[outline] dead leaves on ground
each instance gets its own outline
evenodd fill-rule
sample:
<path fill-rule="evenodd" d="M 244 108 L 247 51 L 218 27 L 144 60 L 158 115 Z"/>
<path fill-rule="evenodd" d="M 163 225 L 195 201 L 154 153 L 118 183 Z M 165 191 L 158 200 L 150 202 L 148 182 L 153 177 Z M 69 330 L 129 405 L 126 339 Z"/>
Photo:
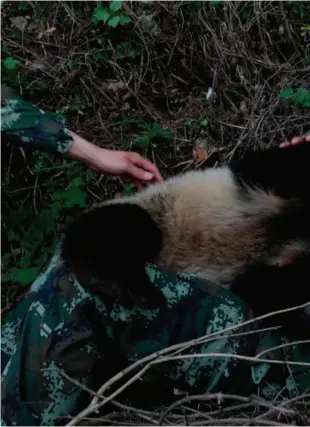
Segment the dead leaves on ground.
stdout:
<path fill-rule="evenodd" d="M 220 147 L 212 146 L 210 144 L 207 139 L 198 139 L 200 138 L 196 139 L 195 144 L 193 149 L 193 153 L 195 161 L 198 163 L 202 162 L 206 160 L 214 153 L 218 152 L 222 150 Z"/>

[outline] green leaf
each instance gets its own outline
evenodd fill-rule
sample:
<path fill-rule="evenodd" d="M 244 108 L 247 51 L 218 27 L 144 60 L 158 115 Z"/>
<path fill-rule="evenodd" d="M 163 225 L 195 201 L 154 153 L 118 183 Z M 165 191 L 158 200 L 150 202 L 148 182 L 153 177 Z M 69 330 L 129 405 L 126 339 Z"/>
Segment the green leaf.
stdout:
<path fill-rule="evenodd" d="M 293 101 L 297 104 L 302 105 L 307 101 L 310 100 L 310 91 L 309 91 L 305 88 L 298 88 L 296 93 L 293 97 Z"/>
<path fill-rule="evenodd" d="M 20 63 L 20 61 L 15 59 L 12 57 L 7 57 L 3 62 L 4 68 L 9 69 L 7 70 L 12 70 L 16 68 Z"/>
<path fill-rule="evenodd" d="M 96 26 L 99 22 L 103 21 L 105 23 L 107 22 L 111 15 L 107 8 L 102 5 L 104 4 L 100 3 L 99 4 L 96 8 L 95 8 L 93 16 L 93 22 Z"/>
<path fill-rule="evenodd" d="M 82 185 L 84 185 L 84 181 L 82 177 L 78 177 L 74 178 L 71 182 L 71 186 L 74 187 L 78 187 Z"/>
<path fill-rule="evenodd" d="M 108 25 L 113 28 L 114 28 L 119 24 L 120 20 L 120 16 L 116 16 L 112 17 L 108 22 Z"/>
<path fill-rule="evenodd" d="M 120 24 L 124 25 L 132 22 L 132 20 L 129 16 L 123 15 L 120 18 Z"/>
<path fill-rule="evenodd" d="M 284 99 L 287 99 L 292 97 L 294 93 L 293 89 L 292 88 L 288 88 L 283 90 L 280 92 L 280 97 Z"/>
<path fill-rule="evenodd" d="M 77 206 L 86 207 L 86 202 L 85 204 L 86 198 L 86 193 L 78 188 L 70 188 L 68 191 L 68 197 L 65 203 L 65 207 L 70 208 L 74 206 Z"/>
<path fill-rule="evenodd" d="M 122 6 L 122 1 L 112 1 L 110 4 L 110 10 L 113 12 L 115 12 L 119 10 Z"/>
<path fill-rule="evenodd" d="M 71 187 L 69 190 L 65 191 L 58 191 L 54 193 L 54 197 L 58 200 L 62 200 L 65 207 L 70 208 L 74 206 L 80 206 L 84 207 L 86 206 L 85 201 L 87 196 L 85 192 L 76 187 Z"/>
<path fill-rule="evenodd" d="M 37 277 L 40 271 L 40 267 L 29 267 L 31 268 L 21 269 L 16 269 L 13 273 L 11 278 L 13 282 L 15 282 L 22 286 L 25 286 L 31 284 Z"/>
<path fill-rule="evenodd" d="M 303 104 L 304 107 L 306 108 L 310 108 L 310 100 L 306 100 Z"/>
<path fill-rule="evenodd" d="M 154 123 L 149 131 L 149 136 L 152 137 L 166 138 L 170 139 L 171 137 L 171 132 L 162 128 L 158 123 Z"/>
<path fill-rule="evenodd" d="M 205 127 L 206 126 L 207 126 L 209 122 L 208 119 L 205 119 L 200 121 L 200 125 Z"/>

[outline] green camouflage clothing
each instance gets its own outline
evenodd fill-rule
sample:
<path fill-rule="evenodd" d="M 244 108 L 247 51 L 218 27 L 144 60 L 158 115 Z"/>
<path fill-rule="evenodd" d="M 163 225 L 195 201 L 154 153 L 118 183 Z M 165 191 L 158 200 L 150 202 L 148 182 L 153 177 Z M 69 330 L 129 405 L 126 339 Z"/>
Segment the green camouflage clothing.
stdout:
<path fill-rule="evenodd" d="M 129 307 L 122 301 L 109 296 L 93 294 L 73 277 L 56 252 L 48 268 L 33 284 L 28 294 L 4 322 L 1 333 L 2 425 L 63 425 L 68 419 L 86 406 L 93 397 L 62 375 L 61 371 L 95 391 L 107 380 L 125 367 L 145 356 L 174 344 L 197 338 L 238 324 L 248 318 L 249 313 L 242 301 L 230 292 L 186 274 L 169 274 L 161 272 L 154 266 L 150 265 L 146 269 L 151 280 L 163 293 L 168 301 L 165 308 L 149 310 Z M 181 359 L 154 365 L 127 393 L 117 397 L 138 405 L 156 405 L 155 396 L 171 398 L 174 388 L 193 394 L 221 391 L 246 395 L 258 392 L 263 396 L 273 398 L 282 390 L 281 395 L 296 396 L 310 387 L 310 370 L 306 367 L 255 363 L 234 359 L 230 355 L 244 355 L 253 356 L 264 350 L 286 342 L 286 338 L 273 331 L 237 336 L 232 334 L 247 331 L 245 327 L 226 333 L 215 340 L 200 344 L 186 350 L 185 354 L 214 353 L 230 354 L 228 358 L 205 357 Z M 28 104 L 7 102 L 11 109 L 11 119 L 4 122 L 11 134 L 24 136 L 24 130 L 30 139 L 36 140 L 36 125 L 40 128 L 40 140 L 45 139 L 45 132 L 51 148 L 58 146 L 57 138 L 40 114 L 29 114 L 33 107 Z M 297 361 L 310 361 L 310 347 L 298 345 L 277 350 L 263 357 Z M 14 129 L 14 109 L 21 106 L 29 112 L 26 124 L 19 115 Z"/>
<path fill-rule="evenodd" d="M 43 370 L 51 368 L 58 368 L 88 387 L 95 389 L 114 374 L 138 359 L 171 345 L 203 336 L 237 324 L 246 319 L 247 313 L 243 303 L 230 292 L 183 274 L 168 274 L 161 272 L 154 266 L 148 266 L 147 270 L 151 280 L 164 294 L 168 303 L 166 308 L 159 310 L 149 310 L 127 307 L 120 301 L 107 296 L 103 299 L 89 293 L 75 280 L 56 254 L 46 272 L 34 282 L 28 295 L 10 315 L 2 328 L 2 425 L 61 425 L 67 416 L 75 414 L 87 401 L 80 388 L 62 376 L 58 370 Z M 288 370 L 284 365 L 254 364 L 229 358 L 206 357 L 180 360 L 156 365 L 145 375 L 144 380 L 139 386 L 151 386 L 152 392 L 148 395 L 152 404 L 155 389 L 163 391 L 175 388 L 195 394 L 222 391 L 246 395 L 260 390 L 260 394 L 272 398 L 285 386 L 291 397 L 306 390 L 310 384 L 310 372 L 303 368 Z M 253 334 L 233 337 L 233 333 L 244 331 L 244 329 L 225 333 L 225 337 L 188 349 L 185 353 L 224 353 L 253 356 L 264 349 L 279 345 L 285 339 L 274 332 Z M 292 354 L 286 354 L 281 351 L 274 352 L 268 357 L 287 360 L 310 360 L 309 349 L 296 346 Z M 139 405 L 134 395 L 130 394 L 131 401 Z M 301 350 L 308 351 L 303 356 Z"/>
<path fill-rule="evenodd" d="M 1 134 L 8 138 L 9 141 L 27 145 L 31 145 L 35 148 L 47 151 L 63 153 L 67 152 L 72 144 L 72 139 L 70 131 L 66 127 L 66 120 L 61 116 L 50 112 L 46 112 L 31 104 L 25 101 L 18 96 L 9 88 L 5 86 L 1 86 Z"/>

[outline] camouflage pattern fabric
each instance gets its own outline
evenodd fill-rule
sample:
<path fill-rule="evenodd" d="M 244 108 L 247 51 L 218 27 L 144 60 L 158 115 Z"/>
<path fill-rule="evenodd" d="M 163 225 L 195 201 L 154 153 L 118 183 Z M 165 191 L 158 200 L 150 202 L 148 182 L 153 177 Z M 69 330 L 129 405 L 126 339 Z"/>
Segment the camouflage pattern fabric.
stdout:
<path fill-rule="evenodd" d="M 34 148 L 52 152 L 66 153 L 72 144 L 72 139 L 70 131 L 66 127 L 66 122 L 65 118 L 54 113 L 44 111 L 33 105 L 25 101 L 18 96 L 9 88 L 5 86 L 1 86 L 1 134 L 5 136 L 9 141 L 26 145 L 30 145 Z"/>
<path fill-rule="evenodd" d="M 188 275 L 162 273 L 154 266 L 148 266 L 147 271 L 151 280 L 164 294 L 168 303 L 166 309 L 150 310 L 126 307 L 120 300 L 90 294 L 71 274 L 55 254 L 47 270 L 33 284 L 28 295 L 7 318 L 2 328 L 2 425 L 63 425 L 66 418 L 76 413 L 91 397 L 83 398 L 83 390 L 62 375 L 61 370 L 82 384 L 95 389 L 114 374 L 138 359 L 171 345 L 203 336 L 237 324 L 246 319 L 247 311 L 243 303 L 231 293 Z M 145 376 L 141 386 L 160 384 L 162 390 L 175 388 L 192 393 L 205 393 L 223 391 L 245 395 L 260 388 L 260 394 L 272 398 L 284 387 L 291 397 L 302 392 L 310 385 L 310 372 L 303 367 L 288 370 L 284 365 L 271 365 L 267 363 L 252 363 L 235 360 L 231 357 L 207 357 L 182 359 L 155 365 Z M 233 336 L 237 331 L 232 330 L 215 339 L 189 349 L 184 353 L 224 353 L 253 356 L 264 349 L 280 345 L 284 338 L 273 332 Z M 283 354 L 283 350 L 270 353 L 269 358 L 292 360 L 310 360 L 309 347 L 301 354 L 302 346 L 296 346 L 293 354 Z"/>
<path fill-rule="evenodd" d="M 164 294 L 167 300 L 167 307 L 159 310 L 145 310 L 129 307 L 121 300 L 104 295 L 92 293 L 76 280 L 60 260 L 57 251 L 46 271 L 34 282 L 28 294 L 9 315 L 2 326 L 1 353 L 2 425 L 62 425 L 72 416 L 85 407 L 92 397 L 80 387 L 62 375 L 62 371 L 81 384 L 95 390 L 116 373 L 137 360 L 168 346 L 204 336 L 238 324 L 248 318 L 248 311 L 240 299 L 228 291 L 184 274 L 169 274 L 161 272 L 154 266 L 148 266 L 147 270 L 151 280 Z M 214 339 L 185 350 L 187 354 L 220 353 L 228 358 L 210 356 L 180 359 L 154 365 L 138 383 L 135 394 L 131 386 L 125 398 L 140 404 L 143 397 L 146 405 L 155 403 L 154 396 L 163 397 L 165 389 L 170 398 L 174 388 L 191 393 L 205 393 L 221 391 L 246 395 L 258 390 L 262 396 L 274 398 L 281 389 L 290 396 L 302 393 L 310 386 L 310 370 L 302 366 L 275 365 L 268 363 L 252 363 L 236 359 L 231 355 L 245 355 L 252 356 L 266 349 L 285 343 L 287 339 L 275 331 L 240 335 L 245 328 L 230 331 Z M 71 144 L 69 133 L 65 128 L 63 119 L 51 113 L 46 113 L 14 96 L 6 96 L 2 90 L 1 130 L 20 143 L 35 145 L 52 151 L 65 152 Z M 293 347 L 285 347 L 268 354 L 268 358 L 298 361 L 310 361 L 310 347 L 297 345 Z"/>

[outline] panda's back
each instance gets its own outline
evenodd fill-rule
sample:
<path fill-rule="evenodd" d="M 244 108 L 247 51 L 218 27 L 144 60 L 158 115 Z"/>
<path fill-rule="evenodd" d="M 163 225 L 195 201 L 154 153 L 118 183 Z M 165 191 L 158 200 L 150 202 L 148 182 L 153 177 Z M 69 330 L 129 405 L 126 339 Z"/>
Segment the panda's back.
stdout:
<path fill-rule="evenodd" d="M 160 185 L 153 186 L 136 198 L 142 206 L 148 210 L 164 233 L 164 246 L 156 261 L 159 266 L 164 269 L 196 274 L 202 278 L 226 282 L 251 259 L 262 252 L 264 245 L 264 231 L 260 221 L 267 216 L 277 212 L 282 205 L 282 201 L 274 195 L 258 190 L 250 190 L 244 198 L 228 166 L 221 168 L 190 172 L 182 176 L 173 178 Z"/>

